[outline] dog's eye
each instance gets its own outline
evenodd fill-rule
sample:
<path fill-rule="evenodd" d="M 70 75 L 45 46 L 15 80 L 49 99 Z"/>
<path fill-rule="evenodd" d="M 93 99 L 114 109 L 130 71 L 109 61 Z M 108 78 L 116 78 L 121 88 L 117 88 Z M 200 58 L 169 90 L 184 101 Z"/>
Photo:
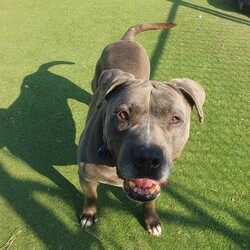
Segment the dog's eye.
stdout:
<path fill-rule="evenodd" d="M 117 114 L 119 121 L 123 121 L 121 122 L 125 121 L 129 121 L 129 116 L 127 112 L 126 111 L 122 111 Z"/>
<path fill-rule="evenodd" d="M 180 123 L 181 121 L 181 119 L 179 117 L 175 116 L 173 116 L 170 121 L 169 124 L 170 125 L 175 125 Z"/>

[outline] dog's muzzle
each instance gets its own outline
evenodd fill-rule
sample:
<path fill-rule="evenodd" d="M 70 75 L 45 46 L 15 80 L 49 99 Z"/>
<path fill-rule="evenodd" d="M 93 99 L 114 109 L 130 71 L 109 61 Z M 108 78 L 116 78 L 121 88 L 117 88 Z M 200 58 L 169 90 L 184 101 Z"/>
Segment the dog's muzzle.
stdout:
<path fill-rule="evenodd" d="M 163 182 L 153 180 L 145 178 L 141 178 L 143 179 L 125 179 L 124 182 L 124 189 L 126 193 L 131 199 L 142 202 L 146 202 L 151 201 L 157 198 L 160 194 L 161 190 L 161 186 L 167 184 L 167 181 Z"/>

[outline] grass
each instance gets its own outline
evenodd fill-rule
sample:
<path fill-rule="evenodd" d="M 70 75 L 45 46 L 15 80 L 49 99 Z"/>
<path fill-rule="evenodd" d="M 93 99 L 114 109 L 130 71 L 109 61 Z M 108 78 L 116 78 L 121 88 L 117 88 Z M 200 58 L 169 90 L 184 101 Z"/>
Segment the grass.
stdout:
<path fill-rule="evenodd" d="M 214 0 L 166 1 L 117 1 L 79 1 L 43 1 L 0 1 L 0 42 L 1 46 L 0 89 L 0 226 L 0 249 L 221 249 L 250 249 L 249 170 L 249 54 L 250 46 L 249 17 L 238 12 L 237 1 L 230 0 L 218 1 Z M 177 25 L 172 31 L 152 31 L 141 34 L 136 38 L 147 50 L 152 62 L 151 79 L 166 81 L 178 77 L 188 77 L 197 81 L 205 88 L 207 97 L 204 109 L 206 116 L 204 125 L 199 126 L 196 111 L 193 112 L 190 138 L 180 158 L 176 161 L 174 171 L 157 204 L 158 210 L 164 224 L 164 231 L 161 238 L 150 237 L 142 227 L 141 205 L 128 200 L 122 190 L 104 185 L 100 185 L 99 224 L 87 230 L 79 229 L 76 217 L 84 201 L 78 181 L 76 159 L 76 150 L 79 137 L 83 128 L 91 94 L 90 83 L 96 62 L 104 46 L 110 42 L 119 39 L 130 25 L 147 21 L 176 21 Z"/>

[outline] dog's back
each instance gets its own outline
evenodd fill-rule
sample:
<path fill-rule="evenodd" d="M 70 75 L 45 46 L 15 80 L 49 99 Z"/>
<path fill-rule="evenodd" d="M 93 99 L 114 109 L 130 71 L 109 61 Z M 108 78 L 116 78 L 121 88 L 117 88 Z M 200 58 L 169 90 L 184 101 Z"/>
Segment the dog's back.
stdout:
<path fill-rule="evenodd" d="M 115 42 L 110 44 L 104 49 L 100 58 L 97 63 L 94 77 L 92 81 L 92 89 L 94 93 L 98 86 L 98 80 L 101 74 L 104 70 L 111 69 L 119 69 L 125 72 L 131 73 L 138 79 L 148 80 L 150 75 L 150 61 L 145 49 L 138 43 L 134 41 L 135 36 L 141 32 L 152 30 L 165 29 L 169 29 L 175 26 L 175 24 L 171 22 L 169 23 L 154 22 L 152 23 L 145 23 L 136 25 L 129 28 L 127 32 L 122 36 L 121 40 Z"/>

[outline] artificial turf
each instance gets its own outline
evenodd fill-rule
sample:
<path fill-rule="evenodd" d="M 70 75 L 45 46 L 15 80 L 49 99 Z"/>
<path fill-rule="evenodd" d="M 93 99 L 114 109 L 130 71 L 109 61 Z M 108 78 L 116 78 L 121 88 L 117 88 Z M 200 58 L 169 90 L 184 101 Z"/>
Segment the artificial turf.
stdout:
<path fill-rule="evenodd" d="M 250 249 L 249 148 L 249 83 L 250 19 L 238 10 L 238 1 L 230 0 L 151 1 L 87 0 L 61 1 L 53 0 L 47 1 L 16 0 L 12 1 L 0 1 L 0 56 L 1 60 L 0 75 L 0 237 L 0 249 Z M 79 228 L 77 217 L 83 203 L 83 198 L 78 181 L 76 157 L 76 149 L 80 134 L 83 129 L 91 93 L 90 83 L 96 62 L 105 45 L 120 38 L 131 25 L 151 21 L 174 21 L 177 25 L 172 31 L 151 31 L 138 35 L 137 40 L 147 49 L 151 62 L 151 79 L 168 82 L 171 78 L 188 77 L 200 83 L 206 91 L 205 124 L 199 125 L 196 110 L 193 111 L 190 138 L 181 156 L 176 162 L 169 184 L 163 191 L 156 205 L 164 225 L 163 235 L 159 238 L 152 237 L 144 230 L 142 224 L 141 205 L 130 201 L 120 189 L 104 185 L 100 185 L 99 224 L 86 230 Z"/>

